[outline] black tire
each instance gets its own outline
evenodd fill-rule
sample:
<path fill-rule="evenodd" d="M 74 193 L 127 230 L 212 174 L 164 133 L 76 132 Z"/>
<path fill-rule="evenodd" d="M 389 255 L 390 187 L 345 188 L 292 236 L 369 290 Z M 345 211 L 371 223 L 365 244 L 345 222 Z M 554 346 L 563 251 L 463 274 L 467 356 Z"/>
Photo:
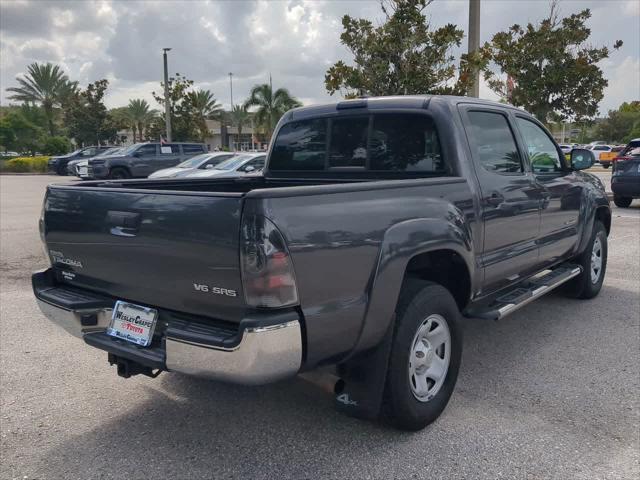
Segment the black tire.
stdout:
<path fill-rule="evenodd" d="M 615 195 L 614 196 L 613 200 L 615 205 L 620 208 L 628 208 L 631 204 L 633 199 L 630 197 L 623 197 Z"/>
<path fill-rule="evenodd" d="M 566 295 L 573 298 L 585 299 L 589 299 L 597 296 L 602 287 L 606 271 L 608 251 L 606 230 L 602 222 L 595 220 L 592 233 L 585 250 L 572 261 L 581 266 L 582 270 L 581 274 L 571 280 L 564 286 L 563 290 Z M 592 281 L 591 269 L 592 265 L 591 261 L 595 243 L 598 238 L 601 246 L 601 265 L 596 282 Z"/>
<path fill-rule="evenodd" d="M 111 169 L 109 173 L 109 178 L 112 179 L 126 179 L 131 178 L 130 172 L 125 168 L 120 167 L 116 167 L 112 169 Z"/>
<path fill-rule="evenodd" d="M 604 169 L 608 169 L 610 166 L 610 164 L 608 163 L 603 163 L 605 164 L 601 164 Z"/>
<path fill-rule="evenodd" d="M 440 285 L 430 282 L 410 279 L 404 282 L 396 311 L 396 320 L 391 350 L 384 396 L 383 415 L 385 420 L 396 428 L 413 431 L 420 430 L 438 418 L 445 408 L 455 387 L 461 360 L 462 346 L 462 331 L 460 325 L 460 313 L 456 303 L 449 291 Z M 409 363 L 414 354 L 413 347 L 415 337 L 424 321 L 434 314 L 445 320 L 450 334 L 450 345 L 449 366 L 443 381 L 433 397 L 423 401 L 418 399 L 414 392 L 415 384 L 409 371 Z M 437 355 L 442 358 L 443 349 Z"/>
<path fill-rule="evenodd" d="M 63 166 L 58 167 L 56 171 L 57 175 L 62 176 L 67 176 L 67 166 L 65 165 L 65 166 L 61 167 Z"/>

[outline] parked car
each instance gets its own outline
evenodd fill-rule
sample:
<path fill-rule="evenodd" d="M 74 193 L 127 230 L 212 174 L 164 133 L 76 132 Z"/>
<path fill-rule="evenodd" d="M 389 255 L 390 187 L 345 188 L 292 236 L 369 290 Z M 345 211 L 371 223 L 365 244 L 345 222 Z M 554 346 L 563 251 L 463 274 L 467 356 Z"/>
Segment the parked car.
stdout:
<path fill-rule="evenodd" d="M 67 175 L 74 175 L 78 176 L 78 169 L 77 171 L 79 165 L 88 166 L 88 159 L 84 158 L 68 161 L 67 168 Z M 91 158 L 101 157 L 115 154 L 118 152 L 123 150 L 123 147 L 111 147 L 104 150 L 99 153 Z"/>
<path fill-rule="evenodd" d="M 119 155 L 92 159 L 88 163 L 88 177 L 96 179 L 107 179 L 146 178 L 155 171 L 175 166 L 187 159 L 207 152 L 207 145 L 197 143 L 147 143 L 136 143 L 129 147 Z"/>
<path fill-rule="evenodd" d="M 261 172 L 265 165 L 266 153 L 244 153 L 238 155 L 219 164 L 210 169 L 202 171 L 197 171 L 189 174 L 186 176 L 193 178 L 234 177 L 244 176 L 248 174 L 255 174 Z"/>
<path fill-rule="evenodd" d="M 573 149 L 569 163 L 543 124 L 521 109 L 468 97 L 407 96 L 348 100 L 336 104 L 300 108 L 287 112 L 276 125 L 263 176 L 236 178 L 186 178 L 171 183 L 161 179 L 106 181 L 48 186 L 39 227 L 51 267 L 33 275 L 33 289 L 42 312 L 56 324 L 103 352 L 122 378 L 142 374 L 154 377 L 164 370 L 243 384 L 262 384 L 321 368 L 335 367 L 335 406 L 353 415 L 374 419 L 381 415 L 397 427 L 416 431 L 438 418 L 453 392 L 463 352 L 461 318 L 501 319 L 561 285 L 568 296 L 593 299 L 601 289 L 607 265 L 607 241 L 612 216 L 603 183 L 583 170 L 592 165 L 590 151 Z"/>
<path fill-rule="evenodd" d="M 90 147 L 85 147 L 68 154 L 60 156 L 53 156 L 48 161 L 48 171 L 57 173 L 59 175 L 68 175 L 67 166 L 70 161 L 78 159 L 89 159 L 113 147 L 109 146 L 88 146 Z"/>
<path fill-rule="evenodd" d="M 18 152 L 12 151 L 2 151 L 4 152 L 0 152 L 0 157 L 18 157 L 20 154 Z"/>
<path fill-rule="evenodd" d="M 159 170 L 149 175 L 149 178 L 176 178 L 185 176 L 197 172 L 210 170 L 224 161 L 233 157 L 237 154 L 230 152 L 213 152 L 195 156 L 171 168 Z"/>
<path fill-rule="evenodd" d="M 638 146 L 630 150 L 622 157 L 617 158 L 613 165 L 611 184 L 612 191 L 614 195 L 614 202 L 616 206 L 623 208 L 629 207 L 634 199 L 640 198 L 640 140 L 637 139 L 632 141 L 638 144 Z"/>
<path fill-rule="evenodd" d="M 594 153 L 597 153 L 599 162 L 605 169 L 610 167 L 615 159 L 625 147 L 624 146 L 611 146 L 611 149 L 608 151 L 597 151 L 594 147 Z"/>
<path fill-rule="evenodd" d="M 614 147 L 610 145 L 597 144 L 592 146 L 591 149 L 595 157 L 595 160 L 601 164 L 605 168 L 609 168 L 612 162 L 609 160 L 610 154 Z"/>
<path fill-rule="evenodd" d="M 559 146 L 563 153 L 566 154 L 570 153 L 573 148 L 575 148 L 573 145 L 569 144 L 560 144 Z"/>

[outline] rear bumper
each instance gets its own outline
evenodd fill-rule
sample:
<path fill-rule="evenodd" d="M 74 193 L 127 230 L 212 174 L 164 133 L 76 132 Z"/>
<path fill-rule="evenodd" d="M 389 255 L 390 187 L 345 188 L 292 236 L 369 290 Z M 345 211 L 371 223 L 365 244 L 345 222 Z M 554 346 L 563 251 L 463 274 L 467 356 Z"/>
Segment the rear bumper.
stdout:
<path fill-rule="evenodd" d="M 164 327 L 150 347 L 144 348 L 109 336 L 104 333 L 110 322 L 114 299 L 56 284 L 52 269 L 34 273 L 32 280 L 34 292 L 39 307 L 46 317 L 72 335 L 82 339 L 88 344 L 117 356 L 151 368 L 179 372 L 197 376 L 247 385 L 264 384 L 295 375 L 300 369 L 302 358 L 302 342 L 300 322 L 297 313 L 293 311 L 259 315 L 242 320 L 237 331 L 225 332 L 203 323 L 158 319 Z"/>
<path fill-rule="evenodd" d="M 612 176 L 611 184 L 612 192 L 617 196 L 625 197 L 640 198 L 640 175 L 628 176 L 621 175 L 619 176 Z"/>

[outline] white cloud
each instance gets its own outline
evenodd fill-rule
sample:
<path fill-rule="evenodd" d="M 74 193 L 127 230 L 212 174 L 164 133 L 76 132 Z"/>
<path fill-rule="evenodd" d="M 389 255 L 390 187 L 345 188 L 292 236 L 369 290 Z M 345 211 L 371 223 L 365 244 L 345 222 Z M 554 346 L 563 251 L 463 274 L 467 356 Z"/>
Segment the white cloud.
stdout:
<path fill-rule="evenodd" d="M 222 104 L 228 107 L 230 103 L 228 71 L 234 72 L 234 102 L 245 99 L 254 84 L 267 82 L 271 72 L 275 87 L 284 86 L 307 103 L 337 100 L 324 90 L 324 75 L 328 66 L 340 59 L 350 61 L 351 55 L 338 39 L 342 30 L 341 19 L 344 14 L 372 19 L 376 24 L 383 20 L 378 0 L 337 1 L 311 0 L 188 1 L 180 2 L 170 0 L 128 2 L 117 0 L 72 1 L 68 0 L 32 1 L 0 2 L 0 73 L 1 99 L 6 99 L 6 88 L 15 84 L 15 76 L 25 71 L 28 63 L 51 61 L 61 64 L 71 78 L 79 80 L 82 85 L 105 77 L 110 81 L 106 104 L 111 107 L 127 104 L 128 98 L 144 98 L 155 105 L 150 91 L 158 89 L 162 74 L 162 47 L 172 47 L 169 57 L 170 73 L 179 72 L 194 80 L 197 86 L 211 89 Z M 600 109 L 614 108 L 623 101 L 638 98 L 638 65 L 640 54 L 638 26 L 638 0 L 600 2 L 596 0 L 583 0 L 579 5 L 575 2 L 562 2 L 563 14 L 569 14 L 586 7 L 592 8 L 592 41 L 594 45 L 610 45 L 619 38 L 625 41 L 623 48 L 602 64 L 610 83 Z M 483 3 L 481 35 L 484 42 L 494 33 L 516 23 L 522 24 L 542 18 L 548 9 L 548 1 L 520 0 L 517 8 L 512 8 L 513 0 L 496 0 Z M 466 30 L 467 2 L 439 0 L 428 9 L 430 22 L 434 28 L 452 22 Z M 481 98 L 497 98 L 483 80 L 480 91 Z M 609 11 L 623 11 L 612 28 Z M 458 54 L 466 49 L 466 38 L 463 45 L 453 53 Z"/>

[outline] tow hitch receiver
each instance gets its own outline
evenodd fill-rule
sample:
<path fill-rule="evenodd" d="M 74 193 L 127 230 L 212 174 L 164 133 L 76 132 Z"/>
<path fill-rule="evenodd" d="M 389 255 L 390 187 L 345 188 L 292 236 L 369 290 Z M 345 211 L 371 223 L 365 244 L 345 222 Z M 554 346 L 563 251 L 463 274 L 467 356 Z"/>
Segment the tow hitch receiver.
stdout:
<path fill-rule="evenodd" d="M 117 373 L 120 377 L 127 378 L 140 374 L 142 374 L 155 379 L 162 371 L 161 369 L 156 369 L 155 373 L 152 368 L 130 360 L 125 358 L 119 357 L 112 353 L 108 353 L 108 360 L 110 365 L 117 365 Z"/>

